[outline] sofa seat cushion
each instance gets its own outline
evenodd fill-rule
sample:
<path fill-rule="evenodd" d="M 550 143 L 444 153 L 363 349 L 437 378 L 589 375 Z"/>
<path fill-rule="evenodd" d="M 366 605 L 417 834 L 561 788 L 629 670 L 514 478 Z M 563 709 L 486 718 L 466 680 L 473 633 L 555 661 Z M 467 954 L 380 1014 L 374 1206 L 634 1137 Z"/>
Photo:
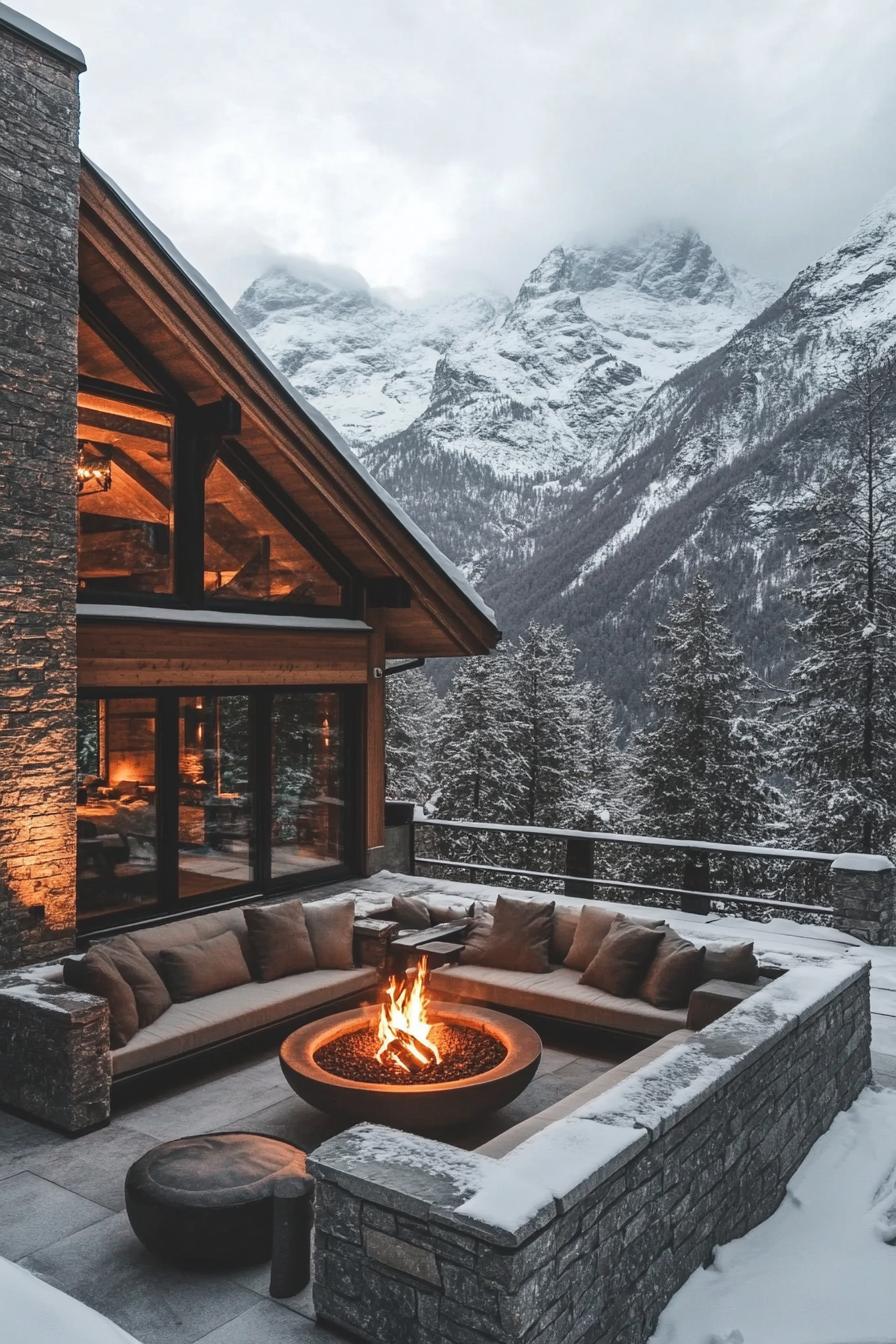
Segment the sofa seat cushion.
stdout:
<path fill-rule="evenodd" d="M 175 1003 L 153 1023 L 137 1032 L 125 1046 L 112 1052 L 113 1076 L 118 1077 L 139 1068 L 169 1060 L 191 1051 L 267 1026 L 349 995 L 374 989 L 378 983 L 376 969 L 365 967 L 349 971 L 315 970 L 264 983 L 252 982 L 183 1003 Z"/>
<path fill-rule="evenodd" d="M 527 1139 L 540 1132 L 549 1124 L 572 1114 L 585 1104 L 602 1095 L 649 1063 L 661 1057 L 677 1045 L 690 1040 L 694 1033 L 686 1029 L 680 1029 L 660 1038 L 622 1062 L 603 1071 L 592 1080 L 533 1116 L 529 1117 L 489 1140 L 477 1149 L 479 1153 L 496 1158 L 501 1157 Z"/>
<path fill-rule="evenodd" d="M 493 967 L 460 965 L 434 969 L 429 979 L 434 997 L 441 993 L 464 1000 L 514 1009 L 655 1038 L 686 1026 L 687 1009 L 661 1010 L 636 998 L 619 998 L 581 984 L 577 972 L 564 967 L 553 967 L 548 974 L 515 972 Z"/>

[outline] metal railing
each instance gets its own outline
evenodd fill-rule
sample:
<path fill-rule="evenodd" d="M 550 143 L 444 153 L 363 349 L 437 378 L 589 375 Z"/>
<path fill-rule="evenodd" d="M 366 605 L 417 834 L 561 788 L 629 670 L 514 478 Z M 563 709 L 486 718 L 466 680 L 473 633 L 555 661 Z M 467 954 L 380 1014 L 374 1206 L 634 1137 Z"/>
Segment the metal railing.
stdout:
<path fill-rule="evenodd" d="M 512 885 L 522 879 L 528 883 L 549 884 L 572 896 L 593 896 L 611 889 L 635 895 L 646 904 L 674 905 L 693 913 L 709 913 L 712 908 L 734 907 L 737 911 L 775 913 L 830 925 L 834 907 L 819 900 L 793 900 L 784 896 L 715 889 L 713 867 L 722 869 L 729 879 L 738 866 L 748 864 L 754 873 L 768 865 L 785 865 L 785 873 L 777 881 L 800 890 L 826 887 L 828 869 L 838 855 L 806 850 L 673 839 L 582 830 L 417 817 L 413 821 L 412 870 L 453 871 L 510 878 Z M 478 841 L 477 851 L 493 836 L 518 837 L 531 852 L 535 842 L 543 842 L 540 849 L 563 847 L 563 864 L 547 868 L 488 860 L 488 855 L 456 856 L 450 853 L 449 833 L 462 833 Z M 667 879 L 636 872 L 628 876 L 595 875 L 596 864 L 611 847 L 621 847 L 647 858 L 647 862 L 629 861 L 629 868 L 650 867 L 650 858 L 676 858 L 682 867 L 682 884 L 670 885 Z"/>

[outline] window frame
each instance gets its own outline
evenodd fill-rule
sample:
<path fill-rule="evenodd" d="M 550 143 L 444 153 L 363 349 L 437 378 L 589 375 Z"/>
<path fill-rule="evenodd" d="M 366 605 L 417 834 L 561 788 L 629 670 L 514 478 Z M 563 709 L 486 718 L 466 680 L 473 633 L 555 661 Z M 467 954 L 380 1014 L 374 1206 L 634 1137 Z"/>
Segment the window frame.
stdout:
<path fill-rule="evenodd" d="M 299 686 L 214 685 L 187 683 L 173 687 L 92 687 L 78 693 L 78 700 L 150 698 L 156 702 L 157 902 L 137 910 L 85 916 L 76 909 L 78 935 L 141 926 L 270 895 L 287 894 L 349 878 L 361 871 L 363 802 L 362 751 L 363 687 L 319 683 Z M 244 884 L 183 899 L 178 895 L 179 802 L 179 701 L 181 697 L 242 695 L 249 698 L 249 767 L 253 796 L 253 822 L 255 833 L 254 876 Z M 344 782 L 344 849 L 342 862 L 271 880 L 271 805 L 272 793 L 271 708 L 275 694 L 337 694 L 341 700 L 343 720 L 342 775 Z"/>

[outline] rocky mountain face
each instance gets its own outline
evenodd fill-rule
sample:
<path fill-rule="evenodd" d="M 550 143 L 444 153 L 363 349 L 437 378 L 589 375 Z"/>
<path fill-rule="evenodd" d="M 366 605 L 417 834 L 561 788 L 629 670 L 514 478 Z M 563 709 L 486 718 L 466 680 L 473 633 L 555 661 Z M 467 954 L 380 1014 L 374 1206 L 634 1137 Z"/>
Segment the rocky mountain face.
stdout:
<path fill-rule="evenodd" d="M 483 575 L 485 589 L 511 630 L 533 616 L 562 622 L 582 650 L 584 662 L 637 721 L 650 631 L 695 571 L 706 572 L 730 605 L 732 619 L 755 668 L 774 682 L 789 665 L 787 591 L 796 578 L 792 539 L 774 521 L 778 508 L 803 482 L 823 475 L 838 451 L 837 395 L 847 376 L 856 338 L 885 346 L 896 344 L 896 196 L 893 192 L 846 241 L 799 274 L 784 294 L 711 354 L 677 373 L 648 397 L 618 437 L 604 464 L 553 516 L 548 527 L 534 527 L 526 542 L 526 561 L 521 567 L 498 559 Z"/>
<path fill-rule="evenodd" d="M 297 387 L 334 423 L 347 440 L 359 451 L 409 426 L 425 409 L 430 399 L 435 369 L 441 355 L 456 338 L 491 323 L 509 304 L 499 295 L 466 295 L 415 307 L 401 306 L 371 291 L 360 276 L 352 273 L 303 273 L 302 269 L 276 264 L 254 281 L 240 298 L 234 310 L 266 352 Z"/>
<path fill-rule="evenodd" d="M 517 556 L 527 530 L 551 516 L 578 478 L 600 468 L 637 409 L 664 379 L 716 347 L 773 296 L 761 283 L 724 268 L 694 229 L 654 225 L 615 247 L 554 248 L 527 278 L 512 304 L 491 296 L 470 296 L 416 309 L 398 306 L 358 283 L 349 286 L 301 277 L 281 266 L 264 273 L 240 298 L 236 312 L 295 385 L 329 416 L 374 472 L 445 550 L 476 576 L 498 559 Z"/>
<path fill-rule="evenodd" d="M 263 275 L 240 300 L 238 312 L 287 374 L 340 428 L 369 466 L 445 550 L 474 576 L 511 635 L 533 618 L 561 622 L 582 651 L 583 669 L 602 681 L 632 723 L 640 719 L 653 627 L 695 571 L 706 572 L 730 606 L 730 618 L 755 668 L 774 682 L 789 664 L 787 591 L 795 577 L 792 538 L 768 521 L 797 485 L 825 469 L 838 447 L 833 412 L 854 336 L 896 341 L 896 192 L 867 217 L 848 240 L 802 272 L 782 295 L 720 261 L 692 228 L 653 226 L 612 247 L 555 247 L 527 278 L 512 303 L 476 296 L 418 309 L 403 308 L 362 287 L 310 284 L 281 269 Z"/>

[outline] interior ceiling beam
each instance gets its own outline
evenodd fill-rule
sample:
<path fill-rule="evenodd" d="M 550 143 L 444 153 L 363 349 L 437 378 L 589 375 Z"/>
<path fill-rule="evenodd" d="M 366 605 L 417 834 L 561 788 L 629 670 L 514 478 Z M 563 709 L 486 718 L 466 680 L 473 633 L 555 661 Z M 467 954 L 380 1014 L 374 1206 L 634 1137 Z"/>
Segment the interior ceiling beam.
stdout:
<path fill-rule="evenodd" d="M 199 319 L 209 316 L 180 273 L 169 265 L 154 243 L 118 207 L 86 167 L 82 174 L 81 228 L 87 238 L 146 307 L 187 347 L 192 357 L 216 382 L 231 381 L 237 399 L 342 519 L 360 533 L 387 569 L 405 568 L 408 544 L 413 547 L 429 576 L 415 569 L 413 589 L 421 606 L 463 653 L 485 652 L 493 643 L 491 623 L 463 598 L 470 620 L 463 619 L 456 610 L 457 593 L 447 576 L 438 571 L 423 547 L 401 528 L 401 537 L 390 536 L 389 520 L 376 517 L 378 510 L 371 509 L 370 489 L 333 450 L 322 456 L 317 432 L 297 405 L 284 403 L 271 385 L 271 377 L 222 322 L 216 322 L 213 340 Z"/>

